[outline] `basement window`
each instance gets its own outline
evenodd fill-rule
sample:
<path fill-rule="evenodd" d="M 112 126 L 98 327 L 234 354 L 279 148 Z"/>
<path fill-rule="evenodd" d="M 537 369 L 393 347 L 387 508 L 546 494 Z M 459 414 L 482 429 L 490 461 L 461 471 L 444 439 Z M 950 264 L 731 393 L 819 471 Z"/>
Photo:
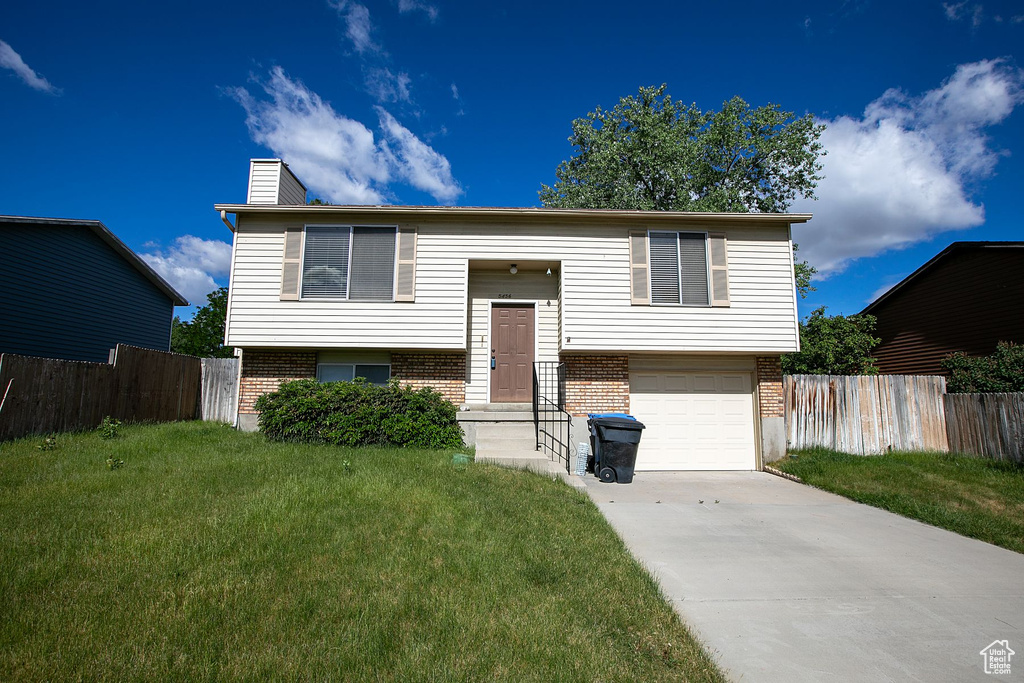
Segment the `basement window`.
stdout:
<path fill-rule="evenodd" d="M 391 367 L 387 364 L 324 363 L 319 363 L 317 367 L 317 380 L 322 382 L 350 381 L 358 377 L 366 379 L 368 383 L 383 386 L 387 384 L 390 378 Z"/>

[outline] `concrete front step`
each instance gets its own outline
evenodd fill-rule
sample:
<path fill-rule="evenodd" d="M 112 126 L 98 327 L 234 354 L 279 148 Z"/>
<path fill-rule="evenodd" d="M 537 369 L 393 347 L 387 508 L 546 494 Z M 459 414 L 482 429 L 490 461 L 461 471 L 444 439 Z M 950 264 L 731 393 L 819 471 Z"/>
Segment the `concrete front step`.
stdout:
<path fill-rule="evenodd" d="M 532 403 L 500 403 L 474 404 L 468 403 L 463 405 L 463 410 L 469 412 L 485 412 L 492 413 L 515 412 L 532 412 L 533 408 Z"/>
<path fill-rule="evenodd" d="M 501 422 L 503 423 L 477 423 L 477 435 L 478 439 L 535 439 L 536 435 L 536 428 L 532 422 L 526 423 L 519 422 L 513 423 Z"/>
<path fill-rule="evenodd" d="M 532 424 L 534 420 L 534 416 L 532 410 L 528 411 L 502 411 L 498 412 L 486 411 L 462 411 L 458 413 L 457 418 L 458 422 L 501 423 L 509 423 L 528 422 Z"/>
<path fill-rule="evenodd" d="M 482 437 L 476 436 L 476 453 L 495 453 L 499 454 L 509 451 L 514 451 L 518 452 L 527 451 L 537 451 L 537 438 L 531 436 L 528 438 L 496 438 Z"/>
<path fill-rule="evenodd" d="M 549 472 L 555 464 L 543 453 L 535 450 L 517 450 L 507 449 L 500 451 L 489 451 L 482 453 L 478 451 L 475 457 L 475 461 L 540 472 Z"/>

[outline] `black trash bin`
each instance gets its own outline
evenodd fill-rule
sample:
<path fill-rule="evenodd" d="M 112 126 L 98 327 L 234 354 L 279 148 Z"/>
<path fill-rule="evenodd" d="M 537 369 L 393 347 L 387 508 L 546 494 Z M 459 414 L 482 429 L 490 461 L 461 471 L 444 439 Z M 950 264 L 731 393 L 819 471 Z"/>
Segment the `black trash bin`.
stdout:
<path fill-rule="evenodd" d="M 611 417 L 632 420 L 636 420 L 633 416 L 625 413 L 617 412 L 608 412 L 604 413 L 587 413 L 588 420 L 587 424 L 590 431 L 590 453 L 586 465 L 586 472 L 593 473 L 597 476 L 599 469 L 596 465 L 599 458 L 600 445 L 594 421 L 597 418 L 607 418 Z"/>
<path fill-rule="evenodd" d="M 642 423 L 631 417 L 607 416 L 597 416 L 588 421 L 592 435 L 592 444 L 594 452 L 594 473 L 603 482 L 631 483 L 633 479 L 637 452 L 642 432 L 645 427 Z"/>

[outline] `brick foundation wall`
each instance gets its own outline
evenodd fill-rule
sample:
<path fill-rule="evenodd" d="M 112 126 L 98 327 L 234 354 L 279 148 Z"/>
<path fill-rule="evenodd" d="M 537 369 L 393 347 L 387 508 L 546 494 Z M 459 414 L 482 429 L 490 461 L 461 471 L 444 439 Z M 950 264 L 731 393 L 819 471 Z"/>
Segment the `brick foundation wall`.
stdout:
<path fill-rule="evenodd" d="M 253 405 L 259 396 L 275 391 L 283 381 L 316 377 L 317 354 L 313 351 L 266 351 L 245 349 L 242 354 L 238 413 L 243 414 L 256 414 Z"/>
<path fill-rule="evenodd" d="M 409 386 L 415 389 L 430 388 L 442 394 L 448 400 L 458 405 L 465 403 L 466 377 L 466 353 L 437 353 L 391 352 L 391 376 L 398 379 L 403 386 Z"/>
<path fill-rule="evenodd" d="M 757 357 L 756 361 L 760 418 L 774 417 L 781 418 L 785 417 L 781 362 L 780 357 Z"/>
<path fill-rule="evenodd" d="M 582 355 L 563 355 L 559 358 L 566 365 L 566 409 L 570 414 L 579 416 L 594 412 L 629 412 L 629 393 L 628 356 Z"/>

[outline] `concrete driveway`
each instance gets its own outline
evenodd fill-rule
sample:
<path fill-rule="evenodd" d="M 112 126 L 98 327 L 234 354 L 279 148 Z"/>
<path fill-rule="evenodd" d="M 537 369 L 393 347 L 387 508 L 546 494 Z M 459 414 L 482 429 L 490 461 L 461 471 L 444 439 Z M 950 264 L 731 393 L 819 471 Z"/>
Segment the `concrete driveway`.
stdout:
<path fill-rule="evenodd" d="M 1024 680 L 1024 556 L 764 473 L 638 473 L 632 485 L 602 484 L 592 477 L 585 478 L 586 490 L 634 554 L 653 572 L 684 621 L 693 627 L 734 681 L 956 681 L 987 680 L 980 651 L 995 640 L 1006 640 L 1017 655 L 1011 659 L 1012 674 L 995 677 L 1002 680 Z"/>

